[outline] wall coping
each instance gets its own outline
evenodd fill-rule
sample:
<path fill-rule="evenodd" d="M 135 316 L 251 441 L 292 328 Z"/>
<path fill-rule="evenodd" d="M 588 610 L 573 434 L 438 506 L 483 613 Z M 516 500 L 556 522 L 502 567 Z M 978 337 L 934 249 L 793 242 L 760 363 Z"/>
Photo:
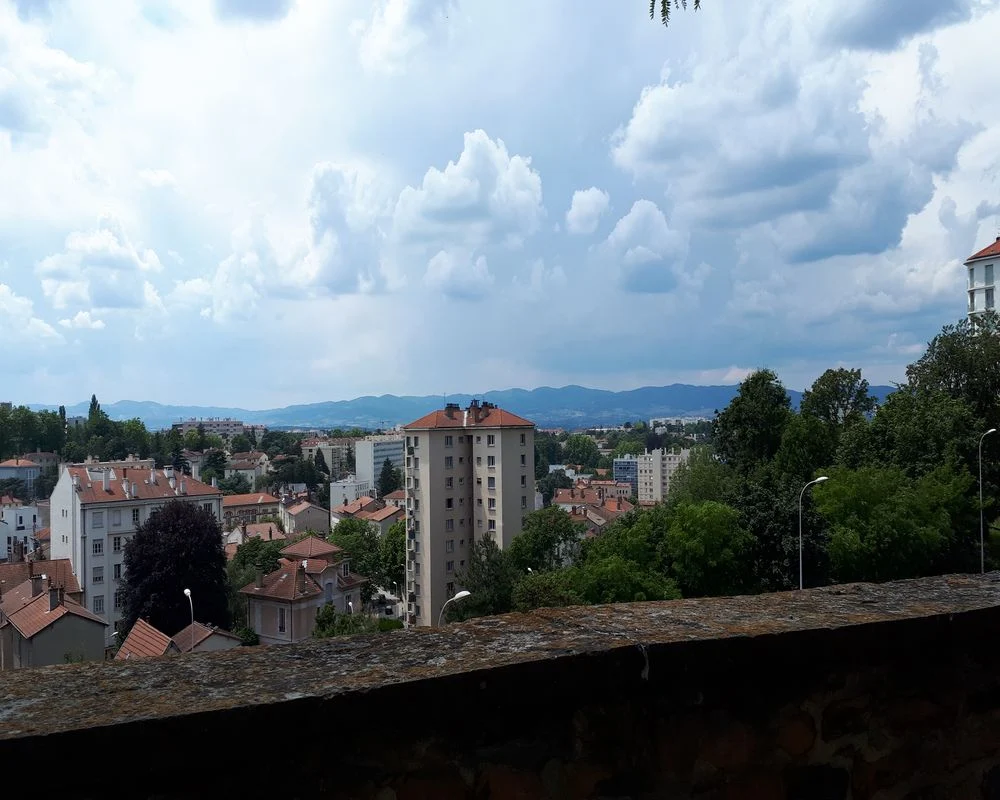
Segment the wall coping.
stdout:
<path fill-rule="evenodd" d="M 762 595 L 548 609 L 472 620 L 442 629 L 416 629 L 280 645 L 131 661 L 72 664 L 8 671 L 0 680 L 0 741 L 211 712 L 290 702 L 305 699 L 327 700 L 397 685 L 635 647 L 679 653 L 693 642 L 779 637 L 867 626 L 884 626 L 937 617 L 953 618 L 1000 607 L 1000 572 L 983 576 L 953 575 L 880 584 L 852 584 Z"/>

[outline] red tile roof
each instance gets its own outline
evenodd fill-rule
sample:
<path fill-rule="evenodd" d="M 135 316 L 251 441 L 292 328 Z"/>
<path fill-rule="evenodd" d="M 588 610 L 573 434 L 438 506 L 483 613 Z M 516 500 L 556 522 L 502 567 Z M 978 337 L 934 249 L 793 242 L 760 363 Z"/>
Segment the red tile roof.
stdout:
<path fill-rule="evenodd" d="M 275 540 L 283 540 L 287 539 L 286 535 L 278 528 L 274 522 L 259 522 L 257 523 L 251 523 L 246 525 L 246 534 L 247 538 L 260 538 L 266 541 Z M 241 531 L 242 525 L 237 524 L 229 533 Z"/>
<path fill-rule="evenodd" d="M 406 493 L 404 489 L 398 489 L 386 495 L 384 499 L 387 500 L 405 500 L 406 496 Z"/>
<path fill-rule="evenodd" d="M 474 427 L 479 428 L 524 427 L 534 428 L 533 423 L 508 411 L 492 406 L 481 407 L 477 409 L 444 409 L 434 411 L 403 427 L 407 430 L 456 428 Z"/>
<path fill-rule="evenodd" d="M 10 459 L 0 462 L 0 467 L 18 467 L 27 468 L 38 467 L 37 463 L 22 459 Z"/>
<path fill-rule="evenodd" d="M 54 609 L 50 608 L 49 584 L 45 583 L 39 595 L 31 596 L 31 583 L 29 579 L 6 594 L 0 608 L 6 618 L 6 623 L 11 625 L 25 638 L 30 639 L 64 616 L 71 615 L 105 626 L 106 622 L 73 600 L 62 596 Z"/>
<path fill-rule="evenodd" d="M 1000 256 L 1000 236 L 998 236 L 996 241 L 979 251 L 970 256 L 966 261 L 966 263 L 977 259 L 995 256 Z"/>
<path fill-rule="evenodd" d="M 366 495 L 360 497 L 353 501 L 343 504 L 332 509 L 333 513 L 351 515 L 355 515 L 377 501 L 371 497 Z"/>
<path fill-rule="evenodd" d="M 282 559 L 277 570 L 268 574 L 263 577 L 263 586 L 258 588 L 255 581 L 242 588 L 241 593 L 247 595 L 294 602 L 314 597 L 323 591 L 305 569 L 301 578 L 297 582 L 297 574 L 301 564 L 301 560 L 294 560 Z"/>
<path fill-rule="evenodd" d="M 22 562 L 0 563 L 0 592 L 5 593 L 14 587 L 30 579 L 31 575 L 39 575 L 43 574 L 50 578 L 53 586 L 63 587 L 67 595 L 79 595 L 82 590 L 73 571 L 71 561 L 67 559 L 56 559 L 40 561 L 27 560 Z"/>
<path fill-rule="evenodd" d="M 164 470 L 152 470 L 140 468 L 111 468 L 110 473 L 109 490 L 105 491 L 103 487 L 103 469 L 89 469 L 84 466 L 70 466 L 66 468 L 70 475 L 79 479 L 79 489 L 77 493 L 82 504 L 94 503 L 125 502 L 130 500 L 123 487 L 123 482 L 128 481 L 130 493 L 132 482 L 136 485 L 135 499 L 143 500 L 166 499 L 186 496 L 180 492 L 183 486 L 187 496 L 222 496 L 220 490 L 191 477 L 174 472 L 174 489 L 170 485 L 170 480 Z M 156 483 L 150 482 L 151 471 L 155 475 Z"/>
<path fill-rule="evenodd" d="M 36 532 L 34 538 L 40 542 L 49 542 L 51 534 L 50 528 L 46 527 L 41 529 Z"/>
<path fill-rule="evenodd" d="M 247 494 L 240 494 L 228 495 L 223 497 L 223 508 L 237 506 L 271 504 L 277 505 L 280 501 L 272 495 L 267 493 L 251 493 Z"/>
<path fill-rule="evenodd" d="M 10 495 L 0 495 L 0 506 L 23 506 L 23 501 Z"/>
<path fill-rule="evenodd" d="M 135 624 L 121 645 L 116 655 L 115 660 L 158 657 L 172 653 L 180 652 L 176 643 L 170 638 L 144 620 L 140 619 Z"/>
<path fill-rule="evenodd" d="M 281 554 L 288 557 L 302 559 L 324 557 L 343 552 L 341 548 L 316 536 L 307 536 L 301 540 L 287 546 L 281 550 Z"/>
<path fill-rule="evenodd" d="M 311 508 L 316 509 L 324 513 L 328 513 L 322 507 L 311 503 L 307 501 L 300 501 L 300 502 L 290 507 L 286 511 L 286 513 L 295 516 Z"/>
<path fill-rule="evenodd" d="M 394 506 L 386 506 L 386 507 L 370 510 L 363 510 L 354 515 L 358 518 L 368 520 L 374 522 L 381 522 L 396 517 L 402 517 L 405 513 L 404 509 Z"/>
<path fill-rule="evenodd" d="M 196 647 L 212 636 L 217 635 L 240 642 L 240 638 L 234 634 L 223 629 L 201 623 L 196 621 L 183 629 L 171 638 L 181 653 L 191 652 Z"/>

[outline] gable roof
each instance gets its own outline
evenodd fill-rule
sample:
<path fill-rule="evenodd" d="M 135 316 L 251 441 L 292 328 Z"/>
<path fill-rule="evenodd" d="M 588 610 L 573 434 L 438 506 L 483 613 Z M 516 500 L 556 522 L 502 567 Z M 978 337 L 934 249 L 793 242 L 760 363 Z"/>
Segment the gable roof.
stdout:
<path fill-rule="evenodd" d="M 38 595 L 31 597 L 32 586 L 30 578 L 6 594 L 0 608 L 6 618 L 6 623 L 11 625 L 25 638 L 30 639 L 66 615 L 72 615 L 103 626 L 109 624 L 79 604 L 63 595 L 54 609 L 50 608 L 49 586 L 46 584 Z"/>
<path fill-rule="evenodd" d="M 300 559 L 307 559 L 328 556 L 343 552 L 341 548 L 316 536 L 311 535 L 285 547 L 280 551 L 283 556 Z"/>
<path fill-rule="evenodd" d="M 996 240 L 986 247 L 970 256 L 966 259 L 966 263 L 977 259 L 995 256 L 1000 256 L 1000 236 L 998 236 Z"/>
<path fill-rule="evenodd" d="M 0 467 L 38 468 L 37 464 L 28 460 L 17 458 L 9 459 L 0 462 Z"/>
<path fill-rule="evenodd" d="M 248 505 L 271 504 L 277 505 L 280 502 L 278 498 L 268 493 L 249 493 L 241 494 L 227 495 L 223 497 L 223 508 L 227 507 Z"/>
<path fill-rule="evenodd" d="M 420 429 L 521 427 L 534 428 L 534 423 L 510 412 L 491 405 L 485 405 L 474 409 L 448 408 L 434 411 L 404 426 L 405 430 Z"/>
<path fill-rule="evenodd" d="M 218 627 L 201 623 L 196 621 L 183 629 L 171 638 L 181 653 L 191 652 L 196 647 L 212 636 L 215 635 L 241 642 L 240 638 L 234 634 Z"/>
<path fill-rule="evenodd" d="M 179 653 L 180 651 L 177 645 L 173 640 L 144 620 L 139 619 L 121 644 L 114 660 L 124 660 L 138 658 L 146 658 L 159 657 L 172 652 Z"/>
<path fill-rule="evenodd" d="M 3 594 L 26 581 L 34 575 L 44 574 L 50 579 L 53 586 L 64 588 L 65 592 L 71 595 L 81 593 L 81 587 L 73 571 L 71 561 L 67 558 L 41 561 L 27 560 L 22 562 L 0 563 L 0 584 Z"/>
<path fill-rule="evenodd" d="M 71 478 L 79 479 L 79 488 L 76 492 L 81 504 L 119 502 L 139 500 L 164 500 L 187 496 L 221 496 L 221 490 L 186 475 L 173 472 L 174 488 L 170 487 L 170 476 L 163 470 L 152 470 L 141 468 L 110 467 L 109 489 L 105 491 L 103 487 L 103 468 L 88 468 L 82 464 L 65 467 Z M 124 482 L 128 482 L 130 494 L 132 483 L 137 488 L 132 498 L 125 493 Z M 186 493 L 181 493 L 182 483 Z M 155 478 L 155 482 L 151 482 L 151 474 Z"/>
<path fill-rule="evenodd" d="M 333 513 L 342 514 L 353 515 L 357 514 L 372 504 L 376 502 L 372 497 L 364 495 L 354 500 L 336 507 L 332 509 Z"/>
<path fill-rule="evenodd" d="M 278 569 L 264 576 L 261 587 L 256 587 L 256 581 L 252 582 L 240 590 L 242 594 L 292 602 L 311 598 L 322 593 L 322 589 L 310 575 L 307 570 L 303 570 L 302 579 L 297 586 L 297 575 L 301 561 L 285 559 L 281 559 Z"/>
<path fill-rule="evenodd" d="M 362 510 L 356 514 L 356 518 L 368 520 L 375 522 L 382 522 L 386 520 L 397 516 L 401 516 L 405 513 L 403 508 L 392 506 L 384 506 L 386 507 L 369 510 Z"/>
<path fill-rule="evenodd" d="M 286 509 L 286 513 L 295 516 L 309 509 L 315 509 L 320 511 L 325 514 L 328 513 L 322 507 L 304 500 Z"/>
<path fill-rule="evenodd" d="M 391 492 L 384 497 L 385 500 L 405 500 L 406 496 L 405 489 L 398 489 L 392 492 Z"/>

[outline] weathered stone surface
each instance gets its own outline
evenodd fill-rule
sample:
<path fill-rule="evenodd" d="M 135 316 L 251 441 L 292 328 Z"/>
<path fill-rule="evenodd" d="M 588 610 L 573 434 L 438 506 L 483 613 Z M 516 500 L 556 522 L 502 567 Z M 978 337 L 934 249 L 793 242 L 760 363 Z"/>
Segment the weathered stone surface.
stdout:
<path fill-rule="evenodd" d="M 114 754 L 114 783 L 142 796 L 261 796 L 372 798 L 607 797 L 736 800 L 845 797 L 879 800 L 919 790 L 957 799 L 998 797 L 1000 754 L 1000 651 L 985 644 L 1000 639 L 1000 583 L 989 575 L 944 577 L 876 586 L 858 585 L 761 596 L 550 610 L 477 620 L 452 627 L 102 665 L 70 665 L 8 673 L 0 684 L 0 764 L 37 764 L 40 753 L 59 753 L 59 769 L 45 773 L 45 794 L 106 798 L 108 753 Z M 256 763 L 260 740 L 286 744 L 281 768 Z"/>

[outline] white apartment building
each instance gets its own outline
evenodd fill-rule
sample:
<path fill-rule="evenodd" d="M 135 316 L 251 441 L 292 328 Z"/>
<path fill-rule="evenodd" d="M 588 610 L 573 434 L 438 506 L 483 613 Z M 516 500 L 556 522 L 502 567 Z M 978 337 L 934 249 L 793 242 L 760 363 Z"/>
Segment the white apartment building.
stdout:
<path fill-rule="evenodd" d="M 669 495 L 671 478 L 679 467 L 686 462 L 690 454 L 690 449 L 675 451 L 663 448 L 645 452 L 637 456 L 637 465 L 638 501 L 643 502 L 662 502 Z"/>
<path fill-rule="evenodd" d="M 330 482 L 329 504 L 331 508 L 350 503 L 364 496 L 374 496 L 375 487 L 372 481 L 362 480 L 355 476 L 349 476 L 344 479 Z"/>
<path fill-rule="evenodd" d="M 33 505 L 19 505 L 14 504 L 0 506 L 0 520 L 4 525 L 0 530 L 0 558 L 10 559 L 16 542 L 25 546 L 25 552 L 31 552 L 36 546 L 35 535 L 43 527 L 37 507 Z"/>
<path fill-rule="evenodd" d="M 452 403 L 405 426 L 405 468 L 407 523 L 407 612 L 411 625 L 436 625 L 443 604 L 457 592 L 457 575 L 465 569 L 475 539 L 491 535 L 502 549 L 521 532 L 524 516 L 534 510 L 534 423 L 493 405 L 473 401 L 466 410 Z"/>
<path fill-rule="evenodd" d="M 1000 263 L 1000 235 L 995 242 L 970 256 L 965 262 L 968 273 L 967 293 L 968 297 L 968 313 L 970 317 L 987 310 L 996 310 L 995 283 L 995 272 Z"/>
<path fill-rule="evenodd" d="M 404 467 L 404 435 L 371 435 L 355 442 L 355 470 L 357 479 L 370 482 L 376 488 L 384 463 L 387 459 L 392 463 L 393 467 L 402 471 Z"/>
<path fill-rule="evenodd" d="M 110 624 L 107 634 L 109 647 L 121 618 L 119 588 L 123 567 L 124 546 L 140 523 L 144 523 L 155 510 L 174 499 L 200 504 L 222 521 L 222 495 L 219 490 L 165 466 L 163 470 L 92 464 L 64 466 L 51 497 L 50 539 L 52 559 L 69 558 L 83 593 L 82 604 Z"/>
<path fill-rule="evenodd" d="M 198 430 L 200 426 L 206 434 L 214 434 L 227 438 L 245 433 L 245 428 L 242 421 L 229 418 L 213 418 L 190 419 L 172 424 L 172 429 L 179 430 L 182 435 L 192 430 Z"/>

